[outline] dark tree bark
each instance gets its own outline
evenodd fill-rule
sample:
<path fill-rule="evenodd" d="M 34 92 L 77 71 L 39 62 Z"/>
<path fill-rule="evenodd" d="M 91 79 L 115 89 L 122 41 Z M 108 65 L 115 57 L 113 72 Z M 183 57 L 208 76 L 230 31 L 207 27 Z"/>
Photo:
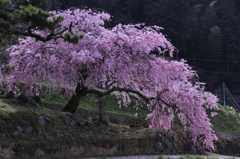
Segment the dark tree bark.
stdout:
<path fill-rule="evenodd" d="M 22 104 L 25 104 L 29 102 L 29 98 L 23 93 L 21 93 L 17 98 L 18 102 Z"/>
<path fill-rule="evenodd" d="M 103 121 L 103 106 L 102 99 L 99 97 L 98 96 L 96 104 L 98 108 L 98 121 L 101 122 Z"/>
<path fill-rule="evenodd" d="M 79 103 L 82 97 L 86 96 L 87 94 L 87 90 L 84 86 L 83 88 L 80 83 L 79 83 L 76 88 L 75 92 L 72 96 L 71 98 L 63 109 L 62 111 L 65 112 L 74 113 L 76 112 L 79 105 Z"/>
<path fill-rule="evenodd" d="M 36 103 L 41 104 L 42 104 L 42 101 L 40 96 L 35 95 L 35 96 L 32 97 L 32 98 Z"/>
<path fill-rule="evenodd" d="M 9 98 L 14 98 L 14 93 L 11 91 L 9 91 L 8 93 L 7 91 L 6 98 L 11 99 Z"/>
<path fill-rule="evenodd" d="M 97 99 L 96 105 L 98 109 L 98 124 L 103 124 L 108 125 L 108 120 L 107 122 L 106 118 L 104 118 L 105 114 L 104 113 L 104 109 L 103 100 L 101 96 L 98 96 Z"/>

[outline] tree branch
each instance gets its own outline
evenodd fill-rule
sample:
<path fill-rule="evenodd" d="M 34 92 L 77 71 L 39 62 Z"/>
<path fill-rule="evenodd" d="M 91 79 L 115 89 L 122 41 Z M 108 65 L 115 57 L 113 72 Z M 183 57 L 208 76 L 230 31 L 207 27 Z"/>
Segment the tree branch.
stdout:
<path fill-rule="evenodd" d="M 15 34 L 26 36 L 34 38 L 39 41 L 46 42 L 54 39 L 63 38 L 62 34 L 66 31 L 67 31 L 67 29 L 63 29 L 63 30 L 56 33 L 53 32 L 44 37 L 44 36 L 41 35 L 33 32 L 31 31 L 25 32 L 15 31 Z"/>
<path fill-rule="evenodd" d="M 174 104 L 171 104 L 167 102 L 163 99 L 161 97 L 162 94 L 168 91 L 168 89 L 165 89 L 159 93 L 157 97 L 150 97 L 146 96 L 142 93 L 138 91 L 126 88 L 123 88 L 115 87 L 109 90 L 106 90 L 98 88 L 87 89 L 87 93 L 94 94 L 100 97 L 106 96 L 109 95 L 114 92 L 122 92 L 131 93 L 136 95 L 143 99 L 146 103 L 149 103 L 150 101 L 155 99 L 158 100 L 164 104 L 168 106 L 174 108 L 172 109 L 176 109 L 176 105 L 175 107 Z"/>
<path fill-rule="evenodd" d="M 148 97 L 143 94 L 140 92 L 135 90 L 124 88 L 115 87 L 109 90 L 107 90 L 96 88 L 88 89 L 88 93 L 96 94 L 97 95 L 101 97 L 109 95 L 114 92 L 123 92 L 135 94 L 144 100 L 146 101 L 144 102 L 149 102 L 151 100 L 155 98 L 153 97 Z"/>

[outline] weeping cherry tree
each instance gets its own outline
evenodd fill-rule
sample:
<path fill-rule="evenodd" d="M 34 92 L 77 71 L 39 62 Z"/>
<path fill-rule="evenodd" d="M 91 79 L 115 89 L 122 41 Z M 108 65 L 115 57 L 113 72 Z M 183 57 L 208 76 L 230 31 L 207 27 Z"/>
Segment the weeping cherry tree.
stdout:
<path fill-rule="evenodd" d="M 32 37 L 26 37 L 19 40 L 18 44 L 11 46 L 8 50 L 10 58 L 7 80 L 9 89 L 14 91 L 21 82 L 21 89 L 27 93 L 34 93 L 36 89 L 36 85 L 40 85 L 44 80 L 59 88 L 66 89 L 71 96 L 63 111 L 74 113 L 77 109 L 80 100 L 88 94 L 95 94 L 101 102 L 103 96 L 111 95 L 115 96 L 119 103 L 126 106 L 133 100 L 142 103 L 148 108 L 151 113 L 147 116 L 150 128 L 156 128 L 171 129 L 174 118 L 178 118 L 183 125 L 185 130 L 191 132 L 191 137 L 194 144 L 198 143 L 200 136 L 202 139 L 202 145 L 205 150 L 214 150 L 214 143 L 217 139 L 207 114 L 207 110 L 217 108 L 217 98 L 212 94 L 204 90 L 204 84 L 198 81 L 196 72 L 183 60 L 177 61 L 165 56 L 171 57 L 174 56 L 175 48 L 161 32 L 162 28 L 155 26 L 146 26 L 142 24 L 130 25 L 119 24 L 110 28 L 105 27 L 105 23 L 109 21 L 111 17 L 108 13 L 87 10 L 74 9 L 55 12 L 50 12 L 56 17 L 63 17 L 61 24 L 61 28 L 71 28 L 61 35 L 65 38 L 57 38 L 46 41 L 37 40 Z M 69 43 L 68 39 L 74 40 L 73 34 L 81 38 L 73 43 Z M 41 35 L 47 34 L 47 30 L 36 30 L 35 32 Z"/>

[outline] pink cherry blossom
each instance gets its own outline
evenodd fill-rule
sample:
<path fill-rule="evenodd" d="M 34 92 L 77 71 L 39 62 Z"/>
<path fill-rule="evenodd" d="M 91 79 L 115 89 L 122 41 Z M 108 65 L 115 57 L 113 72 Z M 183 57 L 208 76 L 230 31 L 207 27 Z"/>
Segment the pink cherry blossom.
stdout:
<path fill-rule="evenodd" d="M 173 118 L 175 113 L 186 129 L 191 132 L 192 138 L 195 144 L 198 140 L 199 136 L 204 136 L 204 148 L 210 150 L 214 150 L 214 142 L 217 138 L 211 124 L 205 109 L 213 109 L 217 108 L 217 97 L 210 93 L 204 91 L 204 86 L 196 80 L 197 74 L 185 61 L 177 61 L 164 58 L 163 54 L 168 54 L 173 55 L 175 48 L 167 38 L 160 32 L 162 28 L 154 26 L 144 26 L 143 24 L 131 25 L 127 25 L 119 24 L 112 28 L 107 28 L 104 26 L 105 22 L 110 20 L 110 15 L 102 12 L 95 12 L 91 10 L 84 10 L 77 9 L 73 10 L 69 10 L 54 12 L 55 16 L 60 16 L 64 17 L 62 24 L 63 27 L 67 27 L 73 24 L 73 31 L 75 34 L 84 33 L 83 38 L 76 44 L 68 43 L 62 39 L 52 40 L 45 43 L 29 37 L 20 39 L 18 44 L 12 46 L 8 49 L 10 56 L 10 65 L 13 69 L 8 75 L 8 87 L 14 89 L 17 83 L 25 83 L 25 89 L 31 92 L 34 85 L 40 85 L 46 81 L 57 87 L 73 91 L 79 81 L 89 88 L 111 89 L 113 87 L 117 87 L 129 89 L 139 92 L 150 99 L 146 104 L 151 112 L 148 116 L 149 127 L 154 128 L 158 128 L 171 129 Z M 119 100 L 119 104 L 128 105 L 131 101 L 133 94 L 124 92 L 113 93 Z M 87 78 L 80 78 L 85 75 Z"/>

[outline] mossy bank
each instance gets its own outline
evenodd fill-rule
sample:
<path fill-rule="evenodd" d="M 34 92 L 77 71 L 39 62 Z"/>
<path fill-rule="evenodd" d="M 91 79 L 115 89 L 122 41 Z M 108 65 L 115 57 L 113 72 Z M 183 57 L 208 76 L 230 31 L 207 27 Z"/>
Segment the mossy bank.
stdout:
<path fill-rule="evenodd" d="M 177 154 L 194 153 L 189 140 L 181 131 L 169 132 L 164 132 L 160 130 L 153 130 L 145 128 L 146 124 L 143 118 L 139 117 L 134 117 L 134 115 L 117 113 L 113 111 L 108 111 L 108 106 L 106 109 L 106 115 L 110 124 L 106 125 L 97 123 L 95 119 L 96 114 L 95 110 L 83 109 L 82 105 L 76 114 L 63 113 L 57 109 L 53 109 L 43 106 L 21 105 L 17 102 L 12 100 L 0 99 L 0 158 L 7 159 L 32 159 L 36 158 L 53 159 L 73 159 L 81 157 L 89 157 L 99 155 L 107 156 L 122 155 L 151 154 Z M 239 136 L 233 134 L 226 131 L 220 132 L 219 129 L 220 140 L 217 144 L 219 153 L 231 155 L 238 155 L 240 145 Z M 216 123 L 220 117 L 213 119 Z M 215 123 L 217 129 L 222 128 Z"/>

